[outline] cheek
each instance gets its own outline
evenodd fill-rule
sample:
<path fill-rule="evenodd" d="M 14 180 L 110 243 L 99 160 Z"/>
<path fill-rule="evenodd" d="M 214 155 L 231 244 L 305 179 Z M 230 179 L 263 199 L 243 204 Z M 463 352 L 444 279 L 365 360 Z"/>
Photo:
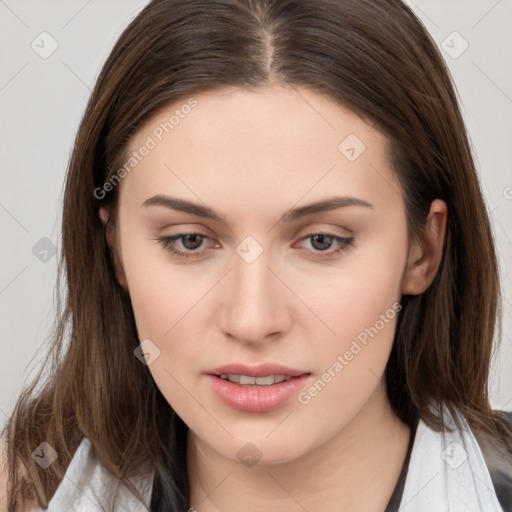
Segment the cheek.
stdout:
<path fill-rule="evenodd" d="M 376 396 L 385 399 L 384 385 L 385 381 L 384 374 L 393 343 L 397 319 L 401 307 L 386 287 L 378 290 L 374 286 L 361 295 L 353 294 L 344 299 L 346 307 L 341 306 L 338 310 L 337 322 L 333 324 L 338 335 L 327 343 L 320 340 L 315 344 L 314 356 L 316 373 L 312 382 L 300 392 L 297 398 L 299 406 L 301 428 L 303 432 L 317 432 L 319 424 L 323 425 L 321 439 L 328 439 L 342 429 Z"/>
<path fill-rule="evenodd" d="M 157 340 L 169 334 L 177 323 L 200 301 L 205 292 L 211 284 L 211 277 L 197 267 L 177 265 L 172 263 L 169 255 L 159 242 L 138 236 L 135 229 L 122 238 L 123 268 L 127 279 L 130 297 L 140 338 L 153 337 Z"/>
<path fill-rule="evenodd" d="M 212 284 L 211 275 L 191 266 L 182 266 L 171 263 L 165 249 L 161 248 L 157 241 L 138 239 L 133 232 L 126 235 L 123 240 L 123 267 L 127 278 L 131 302 L 138 334 L 140 341 L 147 339 L 154 343 L 160 352 L 149 367 L 153 379 L 168 401 L 184 418 L 190 409 L 190 396 L 183 390 L 188 389 L 192 371 L 198 372 L 201 367 L 201 361 L 197 354 L 204 354 L 204 346 L 198 346 L 205 340 L 199 331 L 202 324 L 201 320 L 208 313 L 204 308 L 207 301 L 202 301 Z"/>
<path fill-rule="evenodd" d="M 204 338 L 198 331 L 197 315 L 202 313 L 198 305 L 204 292 L 199 285 L 191 285 L 189 280 L 181 279 L 179 271 L 153 266 L 135 276 L 129 281 L 131 299 L 136 325 L 140 340 L 149 339 L 158 347 L 159 354 L 148 368 L 156 385 L 172 407 L 187 424 L 194 424 L 194 420 L 203 415 L 204 411 L 196 407 L 197 403 L 192 397 L 196 395 L 195 383 L 202 359 L 197 356 L 205 353 L 199 346 L 200 340 Z"/>
<path fill-rule="evenodd" d="M 400 288 L 407 251 L 407 241 L 404 233 L 388 233 L 383 231 L 379 236 L 371 236 L 341 260 L 339 266 L 315 272 L 301 280 L 300 296 L 305 298 L 308 304 L 331 329 L 330 337 L 334 343 L 321 343 L 326 350 L 341 350 L 359 336 L 364 343 L 365 330 L 377 324 L 380 338 L 386 338 L 390 344 L 393 338 L 395 311 L 393 305 L 399 303 L 402 294 Z M 380 319 L 383 314 L 385 323 Z"/>

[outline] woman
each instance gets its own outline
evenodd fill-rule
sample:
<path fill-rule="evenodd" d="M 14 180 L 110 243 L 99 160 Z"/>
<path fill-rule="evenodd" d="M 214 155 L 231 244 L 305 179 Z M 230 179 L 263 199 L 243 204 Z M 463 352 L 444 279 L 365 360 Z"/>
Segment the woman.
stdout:
<path fill-rule="evenodd" d="M 495 323 L 499 310 L 499 282 L 492 233 L 465 130 L 447 68 L 430 38 L 410 9 L 397 0 L 245 0 L 191 1 L 153 0 L 121 35 L 98 79 L 79 129 L 65 185 L 62 253 L 68 292 L 48 359 L 50 372 L 22 393 L 4 433 L 10 510 L 29 510 L 31 505 L 55 510 L 269 510 L 465 510 L 506 511 L 511 509 L 512 428 L 504 413 L 492 411 L 486 394 Z"/>

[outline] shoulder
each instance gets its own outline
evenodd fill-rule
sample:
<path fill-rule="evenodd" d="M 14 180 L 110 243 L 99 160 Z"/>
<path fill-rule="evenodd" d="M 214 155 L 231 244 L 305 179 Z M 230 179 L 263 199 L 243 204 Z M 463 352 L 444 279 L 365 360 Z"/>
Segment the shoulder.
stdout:
<path fill-rule="evenodd" d="M 511 432 L 512 432 L 512 411 L 504 411 L 496 410 L 495 413 L 506 425 Z"/>

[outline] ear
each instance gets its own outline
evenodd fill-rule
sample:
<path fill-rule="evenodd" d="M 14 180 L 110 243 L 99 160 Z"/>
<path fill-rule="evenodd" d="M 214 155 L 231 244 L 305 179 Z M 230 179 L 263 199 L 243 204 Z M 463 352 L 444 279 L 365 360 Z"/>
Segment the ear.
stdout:
<path fill-rule="evenodd" d="M 105 234 L 108 246 L 109 246 L 112 259 L 115 269 L 117 279 L 120 285 L 128 292 L 128 286 L 127 281 L 117 247 L 116 226 L 113 222 L 109 222 L 111 213 L 106 207 L 101 207 L 99 210 L 99 214 L 101 221 L 105 227 Z"/>
<path fill-rule="evenodd" d="M 431 204 L 430 210 L 421 239 L 412 243 L 409 249 L 407 265 L 403 281 L 403 294 L 410 295 L 417 295 L 422 293 L 430 286 L 436 275 L 442 259 L 447 218 L 447 206 L 445 202 L 439 199 L 435 199 Z"/>

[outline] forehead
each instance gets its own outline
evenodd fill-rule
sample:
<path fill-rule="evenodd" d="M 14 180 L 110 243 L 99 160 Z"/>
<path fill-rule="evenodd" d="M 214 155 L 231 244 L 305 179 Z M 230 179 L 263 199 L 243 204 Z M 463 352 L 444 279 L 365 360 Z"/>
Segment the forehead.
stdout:
<path fill-rule="evenodd" d="M 294 204 L 306 195 L 318 197 L 334 191 L 358 196 L 371 195 L 381 203 L 396 199 L 400 192 L 399 183 L 388 162 L 388 142 L 382 134 L 343 105 L 326 96 L 304 88 L 273 86 L 254 91 L 230 88 L 196 94 L 167 105 L 146 121 L 129 144 L 126 157 L 146 146 L 151 147 L 121 184 L 126 196 L 135 194 L 140 199 L 151 194 L 179 191 L 191 199 L 195 195 L 205 199 L 209 197 L 216 205 L 226 197 L 233 203 L 235 195 L 247 203 L 279 195 L 281 202 Z"/>

